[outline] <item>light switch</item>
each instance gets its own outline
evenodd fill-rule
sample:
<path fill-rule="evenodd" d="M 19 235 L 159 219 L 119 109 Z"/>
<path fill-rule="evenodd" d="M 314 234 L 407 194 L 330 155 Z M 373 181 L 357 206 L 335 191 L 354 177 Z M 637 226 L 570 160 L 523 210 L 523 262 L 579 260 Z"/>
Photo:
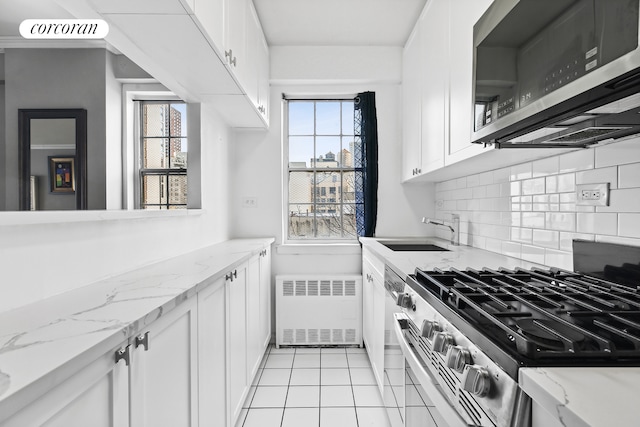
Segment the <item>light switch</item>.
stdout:
<path fill-rule="evenodd" d="M 242 207 L 247 208 L 256 208 L 257 206 L 257 198 L 255 197 L 243 197 L 242 200 Z"/>

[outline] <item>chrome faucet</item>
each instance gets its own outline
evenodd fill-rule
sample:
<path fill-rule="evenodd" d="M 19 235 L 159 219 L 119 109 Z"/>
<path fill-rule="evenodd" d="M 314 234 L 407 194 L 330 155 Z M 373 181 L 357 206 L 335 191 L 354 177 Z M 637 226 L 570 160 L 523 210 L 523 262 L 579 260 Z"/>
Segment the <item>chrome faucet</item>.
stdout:
<path fill-rule="evenodd" d="M 452 218 L 452 222 L 453 226 L 447 224 L 443 221 L 434 220 L 424 217 L 422 219 L 422 223 L 436 225 L 446 227 L 451 230 L 451 244 L 456 246 L 460 245 L 459 240 L 460 216 L 457 214 L 451 214 Z"/>

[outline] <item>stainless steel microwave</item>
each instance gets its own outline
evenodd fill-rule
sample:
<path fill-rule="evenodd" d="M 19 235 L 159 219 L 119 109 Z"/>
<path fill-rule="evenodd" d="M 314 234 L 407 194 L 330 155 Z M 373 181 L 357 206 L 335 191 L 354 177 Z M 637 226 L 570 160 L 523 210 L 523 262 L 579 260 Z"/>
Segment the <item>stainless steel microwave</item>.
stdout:
<path fill-rule="evenodd" d="M 473 110 L 472 143 L 495 144 L 497 148 L 581 147 L 640 133 L 640 91 L 639 0 L 496 0 L 474 27 Z"/>

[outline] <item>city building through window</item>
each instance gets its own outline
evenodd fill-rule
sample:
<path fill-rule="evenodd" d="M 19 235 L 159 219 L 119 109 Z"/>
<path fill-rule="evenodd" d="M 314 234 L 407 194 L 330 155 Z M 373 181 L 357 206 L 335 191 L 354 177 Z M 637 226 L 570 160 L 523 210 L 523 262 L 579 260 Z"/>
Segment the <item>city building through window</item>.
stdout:
<path fill-rule="evenodd" d="M 139 128 L 141 133 L 140 154 L 140 208 L 151 210 L 176 209 L 186 209 L 187 205 L 187 121 L 186 106 L 185 102 L 169 101 L 140 101 L 140 124 Z"/>
<path fill-rule="evenodd" d="M 356 168 L 354 168 L 354 100 L 287 100 L 288 146 L 288 199 L 286 203 L 288 219 L 288 239 L 294 240 L 313 239 L 357 239 L 356 220 Z"/>

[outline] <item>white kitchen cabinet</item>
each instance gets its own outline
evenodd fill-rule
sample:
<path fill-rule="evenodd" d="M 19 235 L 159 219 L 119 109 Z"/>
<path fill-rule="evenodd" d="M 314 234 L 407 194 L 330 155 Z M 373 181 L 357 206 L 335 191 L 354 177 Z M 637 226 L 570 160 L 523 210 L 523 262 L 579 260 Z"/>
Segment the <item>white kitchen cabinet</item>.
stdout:
<path fill-rule="evenodd" d="M 422 84 L 423 80 L 420 55 L 421 51 L 421 24 L 416 26 L 403 51 L 403 82 L 402 86 L 403 106 L 403 163 L 402 176 L 404 181 L 420 173 L 422 166 L 421 162 L 422 144 L 422 128 L 421 124 L 422 108 Z"/>
<path fill-rule="evenodd" d="M 116 364 L 114 354 L 116 349 L 127 345 L 126 341 L 110 350 L 63 382 L 42 396 L 34 396 L 34 401 L 0 424 L 4 427 L 43 426 L 52 427 L 82 427 L 86 426 L 105 427 L 129 426 L 128 375 L 128 369 L 124 361 Z"/>
<path fill-rule="evenodd" d="M 261 298 L 260 291 L 261 287 L 260 278 L 260 257 L 254 257 L 248 262 L 247 277 L 247 368 L 247 378 L 253 378 L 258 369 L 260 363 L 265 350 L 262 344 L 260 335 L 261 331 L 260 324 L 261 319 L 260 316 Z"/>
<path fill-rule="evenodd" d="M 162 425 L 181 426 L 198 426 L 197 398 L 198 374 L 197 341 L 197 298 L 190 298 L 161 317 L 134 337 L 131 344 L 131 358 L 129 366 L 130 381 L 131 427 L 153 427 Z"/>
<path fill-rule="evenodd" d="M 234 425 L 240 412 L 250 384 L 247 369 L 247 351 L 248 347 L 247 332 L 247 262 L 235 269 L 227 275 L 227 337 L 226 341 L 227 347 L 227 375 L 231 424 Z"/>
<path fill-rule="evenodd" d="M 384 381 L 384 376 L 385 312 L 384 263 L 378 258 L 370 252 L 365 249 L 363 252 L 363 337 L 374 375 L 382 396 Z"/>
<path fill-rule="evenodd" d="M 271 321 L 272 292 L 271 277 L 271 251 L 269 246 L 262 251 L 260 259 L 260 333 L 259 337 L 261 344 L 263 354 L 271 341 L 272 334 Z"/>
<path fill-rule="evenodd" d="M 256 67 L 258 78 L 258 92 L 256 106 L 258 110 L 262 115 L 268 126 L 270 117 L 269 111 L 270 99 L 270 89 L 269 78 L 270 74 L 269 51 L 269 47 L 261 30 L 257 36 L 256 63 Z"/>
<path fill-rule="evenodd" d="M 223 276 L 198 294 L 198 329 L 199 389 L 199 420 L 201 426 L 222 426 L 230 424 L 228 418 L 229 414 L 228 409 L 226 368 L 227 364 L 226 345 L 227 328 L 226 313 L 226 281 Z"/>
<path fill-rule="evenodd" d="M 428 0 L 411 37 L 405 46 L 403 54 L 403 152 L 403 180 L 409 180 L 441 169 L 447 165 L 483 152 L 483 146 L 471 145 L 473 38 L 473 25 L 491 4 L 492 0 L 463 0 L 453 3 L 447 0 Z"/>
<path fill-rule="evenodd" d="M 481 144 L 470 144 L 473 120 L 472 82 L 473 60 L 473 26 L 491 4 L 493 0 L 463 0 L 450 5 L 450 9 L 449 54 L 449 135 L 445 163 L 451 164 L 478 154 L 486 150 Z"/>
<path fill-rule="evenodd" d="M 222 51 L 225 45 L 225 35 L 226 23 L 225 14 L 226 0 L 195 0 L 194 11 L 196 17 L 205 31 L 211 39 L 216 47 Z"/>

